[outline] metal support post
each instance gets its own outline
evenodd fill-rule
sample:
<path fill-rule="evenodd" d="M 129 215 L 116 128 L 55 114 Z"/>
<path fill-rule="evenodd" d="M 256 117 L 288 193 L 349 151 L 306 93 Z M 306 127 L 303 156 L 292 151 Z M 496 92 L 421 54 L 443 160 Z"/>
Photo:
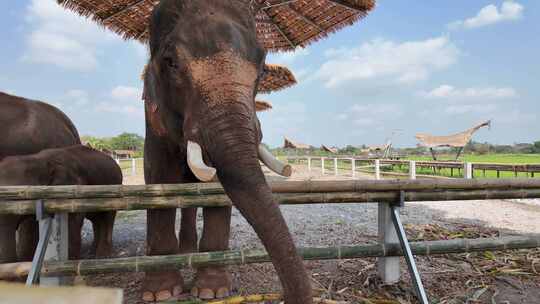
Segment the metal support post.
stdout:
<path fill-rule="evenodd" d="M 406 235 L 405 230 L 401 221 L 399 211 L 401 207 L 404 207 L 405 192 L 400 190 L 400 198 L 398 203 L 391 206 L 391 214 L 395 229 L 405 258 L 412 281 L 414 287 L 416 292 L 417 297 L 420 303 L 424 304 L 428 304 L 429 302 L 419 273 Z"/>

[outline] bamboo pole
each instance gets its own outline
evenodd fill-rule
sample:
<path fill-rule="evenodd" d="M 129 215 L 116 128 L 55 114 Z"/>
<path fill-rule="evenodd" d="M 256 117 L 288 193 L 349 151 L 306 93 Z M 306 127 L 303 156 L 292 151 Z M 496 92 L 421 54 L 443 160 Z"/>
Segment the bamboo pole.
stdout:
<path fill-rule="evenodd" d="M 380 181 L 372 180 L 324 181 L 275 181 L 269 183 L 274 193 L 310 193 L 343 192 L 386 191 L 454 190 L 503 189 L 540 189 L 540 180 L 530 179 L 471 180 L 463 179 L 439 180 L 410 180 L 397 179 Z M 192 184 L 135 185 L 113 185 L 95 186 L 89 185 L 67 186 L 0 186 L 0 201 L 11 200 L 60 199 L 140 197 L 194 196 L 225 194 L 222 186 L 217 183 L 198 183 Z"/>
<path fill-rule="evenodd" d="M 210 207 L 220 207 L 232 205 L 227 195 L 201 195 L 199 196 L 129 197 L 96 198 L 92 199 L 81 198 L 71 199 L 48 199 L 45 203 L 45 212 L 49 213 L 100 212 L 116 210 L 137 210 L 179 208 Z M 398 201 L 399 191 L 372 191 L 370 192 L 340 192 L 318 193 L 282 193 L 274 194 L 275 200 L 282 205 L 298 205 L 352 203 L 390 203 Z M 429 191 L 405 191 L 405 201 L 455 201 L 501 199 L 525 199 L 540 198 L 540 189 L 517 189 L 513 190 L 495 189 L 487 190 L 451 190 Z M 35 200 L 16 200 L 0 203 L 0 214 L 9 214 L 26 215 L 35 213 Z"/>
<path fill-rule="evenodd" d="M 201 253 L 163 256 L 142 256 L 110 259 L 52 262 L 47 262 L 43 265 L 42 276 L 58 276 L 93 275 L 97 274 L 154 271 L 213 265 L 215 266 L 242 265 L 256 263 L 270 262 L 270 258 L 264 250 L 259 249 Z M 453 253 L 466 253 L 484 251 L 496 251 L 514 249 L 527 249 L 540 247 L 540 236 L 512 236 L 512 237 L 447 240 L 420 242 L 411 242 L 411 249 L 415 255 L 433 255 Z M 402 252 L 399 244 L 384 245 L 380 244 L 370 244 L 370 245 L 317 248 L 302 248 L 298 250 L 300 255 L 306 260 L 335 260 L 374 257 L 403 256 Z M 27 274 L 31 266 L 30 262 L 8 264 L 0 264 L 0 279 L 10 279 L 23 277 Z"/>

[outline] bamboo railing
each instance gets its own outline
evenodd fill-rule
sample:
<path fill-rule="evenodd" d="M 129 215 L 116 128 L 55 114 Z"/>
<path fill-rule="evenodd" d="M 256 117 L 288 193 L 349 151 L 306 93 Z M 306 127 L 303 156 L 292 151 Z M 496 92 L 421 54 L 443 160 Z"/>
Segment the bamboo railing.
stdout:
<path fill-rule="evenodd" d="M 525 179 L 474 180 L 460 179 L 451 180 L 389 180 L 367 181 L 363 180 L 343 181 L 298 181 L 274 182 L 270 184 L 276 200 L 283 205 L 310 204 L 358 203 L 393 202 L 398 200 L 400 191 L 405 191 L 405 201 L 430 201 L 540 198 L 540 180 Z M 35 214 L 35 200 L 40 199 L 45 200 L 45 211 L 49 213 L 76 212 L 92 212 L 118 210 L 134 210 L 172 208 L 209 207 L 229 206 L 231 203 L 220 184 L 197 184 L 152 185 L 130 186 L 121 185 L 107 186 L 64 186 L 44 187 L 40 186 L 18 187 L 0 187 L 0 214 Z"/>
<path fill-rule="evenodd" d="M 257 249 L 245 250 L 161 256 L 144 256 L 108 259 L 53 262 L 45 262 L 42 271 L 42 276 L 64 276 L 151 271 L 213 265 L 242 265 L 256 263 L 271 262 L 265 250 Z M 518 236 L 494 238 L 466 239 L 458 239 L 439 241 L 411 242 L 411 248 L 414 254 L 423 256 L 453 253 L 467 253 L 492 250 L 526 249 L 540 247 L 540 236 Z M 305 248 L 299 249 L 299 254 L 306 260 L 334 260 L 375 257 L 403 256 L 400 244 L 372 244 L 370 245 L 333 247 L 321 248 Z M 30 261 L 21 263 L 0 264 L 0 279 L 13 279 L 27 275 L 31 265 Z"/>

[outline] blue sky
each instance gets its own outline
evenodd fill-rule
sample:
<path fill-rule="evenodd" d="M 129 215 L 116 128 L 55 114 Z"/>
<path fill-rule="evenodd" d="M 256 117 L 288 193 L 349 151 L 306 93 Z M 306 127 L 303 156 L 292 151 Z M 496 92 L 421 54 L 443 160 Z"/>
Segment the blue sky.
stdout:
<path fill-rule="evenodd" d="M 274 110 L 260 114 L 265 141 L 272 146 L 281 145 L 284 136 L 313 145 L 380 144 L 394 132 L 394 143 L 399 146 L 415 146 L 415 133 L 425 132 L 443 135 L 459 131 L 486 119 L 493 119 L 492 130 L 482 130 L 475 136 L 475 140 L 502 144 L 540 140 L 540 126 L 537 122 L 540 94 L 540 1 L 508 0 L 401 1 L 379 0 L 377 8 L 364 20 L 294 53 L 271 54 L 267 62 L 288 65 L 297 76 L 300 84 L 284 91 L 258 97 L 273 102 Z M 137 42 L 127 42 L 86 20 L 58 7 L 54 0 L 0 1 L 0 42 L 0 90 L 55 104 L 70 116 L 82 134 L 109 136 L 126 131 L 145 135 L 140 73 L 147 57 L 146 47 Z"/>

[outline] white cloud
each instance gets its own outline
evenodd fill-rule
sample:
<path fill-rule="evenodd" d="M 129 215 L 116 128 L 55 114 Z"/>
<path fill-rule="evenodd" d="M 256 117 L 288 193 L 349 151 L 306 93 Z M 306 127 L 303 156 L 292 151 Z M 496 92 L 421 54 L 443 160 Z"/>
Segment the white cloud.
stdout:
<path fill-rule="evenodd" d="M 425 98 L 432 99 L 498 99 L 513 98 L 518 97 L 518 94 L 514 88 L 508 87 L 499 88 L 495 87 L 490 87 L 476 88 L 472 87 L 468 88 L 460 89 L 450 85 L 442 85 L 432 90 L 427 92 L 420 92 L 420 95 Z"/>
<path fill-rule="evenodd" d="M 293 52 L 284 52 L 269 56 L 268 61 L 270 63 L 289 65 L 294 63 L 299 60 L 300 60 L 304 57 L 308 56 L 310 53 L 309 49 L 304 48 L 300 48 Z"/>
<path fill-rule="evenodd" d="M 355 104 L 350 108 L 348 112 L 337 115 L 337 119 L 343 121 L 347 120 L 358 126 L 379 126 L 386 121 L 398 118 L 403 115 L 403 111 L 399 105 L 395 104 Z"/>
<path fill-rule="evenodd" d="M 111 92 L 111 97 L 118 100 L 133 101 L 141 101 L 142 97 L 142 89 L 134 87 L 128 86 L 116 86 Z"/>
<path fill-rule="evenodd" d="M 280 145 L 284 136 L 302 142 L 307 143 L 305 135 L 309 133 L 306 129 L 308 110 L 306 104 L 299 102 L 289 102 L 283 103 L 273 102 L 273 107 L 272 111 L 260 113 L 259 117 L 264 136 L 263 141 L 270 139 L 278 139 Z"/>
<path fill-rule="evenodd" d="M 492 113 L 498 109 L 498 106 L 494 104 L 467 104 L 463 105 L 450 105 L 444 108 L 445 113 L 454 115 L 465 114 L 470 114 L 474 113 L 479 114 L 485 114 Z"/>
<path fill-rule="evenodd" d="M 344 48 L 327 50 L 326 54 L 328 61 L 324 63 L 316 73 L 315 77 L 322 80 L 327 88 L 335 88 L 348 83 L 356 85 L 361 81 L 375 80 L 383 83 L 408 84 L 427 79 L 434 71 L 444 69 L 455 63 L 460 53 L 457 47 L 445 35 L 427 40 L 398 43 L 389 40 L 377 39 L 353 48 Z"/>
<path fill-rule="evenodd" d="M 89 99 L 87 91 L 76 89 L 73 90 L 70 90 L 66 93 L 64 98 L 63 99 L 75 105 L 76 106 L 83 106 L 89 103 Z"/>
<path fill-rule="evenodd" d="M 500 10 L 495 4 L 491 4 L 484 7 L 478 12 L 476 16 L 463 20 L 459 20 L 448 24 L 448 28 L 454 30 L 463 28 L 466 29 L 471 29 L 481 27 L 506 21 L 511 21 L 521 19 L 523 15 L 524 6 L 516 2 L 508 0 L 501 5 Z"/>
<path fill-rule="evenodd" d="M 97 104 L 95 108 L 96 111 L 100 112 L 119 113 L 117 114 L 127 115 L 139 118 L 144 118 L 144 110 L 142 104 L 139 106 L 126 105 L 111 103 L 102 102 Z"/>
<path fill-rule="evenodd" d="M 101 28 L 93 22 L 63 8 L 53 0 L 32 0 L 27 9 L 26 21 L 30 24 L 32 30 L 26 38 L 27 48 L 22 57 L 24 62 L 51 64 L 59 66 L 63 68 L 84 71 L 93 70 L 98 64 L 98 46 L 114 41 L 120 41 L 117 37 Z"/>

